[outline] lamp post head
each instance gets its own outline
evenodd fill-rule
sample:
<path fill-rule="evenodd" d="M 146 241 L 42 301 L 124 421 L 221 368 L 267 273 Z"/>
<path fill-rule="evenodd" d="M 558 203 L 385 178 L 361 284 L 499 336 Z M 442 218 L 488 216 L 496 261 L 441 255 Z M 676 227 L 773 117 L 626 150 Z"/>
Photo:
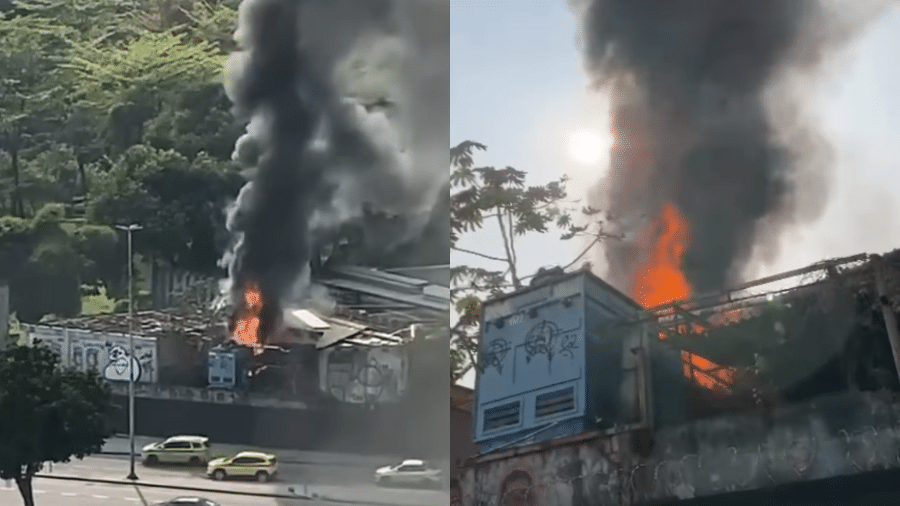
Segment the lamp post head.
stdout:
<path fill-rule="evenodd" d="M 144 228 L 140 225 L 136 224 L 131 224 L 127 225 L 115 225 L 115 228 L 125 231 L 138 231 L 143 229 Z"/>

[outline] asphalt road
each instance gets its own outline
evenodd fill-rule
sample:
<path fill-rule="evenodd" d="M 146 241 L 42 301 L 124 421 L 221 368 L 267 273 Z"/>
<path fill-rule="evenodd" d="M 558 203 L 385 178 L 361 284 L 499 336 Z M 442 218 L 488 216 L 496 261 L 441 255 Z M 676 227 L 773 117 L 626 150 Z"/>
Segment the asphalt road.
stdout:
<path fill-rule="evenodd" d="M 376 487 L 372 482 L 372 472 L 364 468 L 325 466 L 319 467 L 307 464 L 282 464 L 279 471 L 280 477 L 275 483 L 259 483 L 248 481 L 234 481 L 216 482 L 207 478 L 203 469 L 167 466 L 146 467 L 138 462 L 136 470 L 139 479 L 137 484 L 116 484 L 56 479 L 53 477 L 73 477 L 85 480 L 123 480 L 128 473 L 129 465 L 127 456 L 91 456 L 65 465 L 56 465 L 41 472 L 48 477 L 36 477 L 34 485 L 37 506 L 70 506 L 139 505 L 150 504 L 180 496 L 198 495 L 217 501 L 224 506 L 253 505 L 335 505 L 335 501 L 355 503 L 361 506 L 389 505 L 406 506 L 444 506 L 449 503 L 449 493 L 444 490 L 431 490 Z M 308 500 L 239 495 L 239 493 L 263 493 L 288 494 L 288 486 L 302 488 L 307 485 L 306 492 L 326 500 Z M 13 506 L 21 503 L 18 490 L 13 484 L 0 483 L 0 504 Z M 209 489 L 210 491 L 192 491 L 160 487 L 185 487 Z"/>

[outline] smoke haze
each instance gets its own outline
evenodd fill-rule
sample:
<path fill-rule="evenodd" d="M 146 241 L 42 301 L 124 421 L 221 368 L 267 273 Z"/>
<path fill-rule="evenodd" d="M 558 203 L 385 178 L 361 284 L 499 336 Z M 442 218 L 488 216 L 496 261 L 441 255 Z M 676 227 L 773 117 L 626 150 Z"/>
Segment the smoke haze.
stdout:
<path fill-rule="evenodd" d="M 308 0 L 245 0 L 240 7 L 239 27 L 234 37 L 243 50 L 231 56 L 226 73 L 226 89 L 238 116 L 249 120 L 246 134 L 237 143 L 233 157 L 242 165 L 249 180 L 229 212 L 228 227 L 236 242 L 224 260 L 229 268 L 233 303 L 243 305 L 243 291 L 253 283 L 259 287 L 264 303 L 259 332 L 263 340 L 280 316 L 280 304 L 288 297 L 309 295 L 309 261 L 317 246 L 343 223 L 361 215 L 366 207 L 408 218 L 404 239 L 416 238 L 426 221 L 418 218 L 433 207 L 447 179 L 446 160 L 449 111 L 449 3 L 427 2 Z"/>
<path fill-rule="evenodd" d="M 813 0 L 590 0 L 572 4 L 582 19 L 582 41 L 588 73 L 611 92 L 614 144 L 611 155 L 609 176 L 591 198 L 633 237 L 668 204 L 674 204 L 690 225 L 690 242 L 682 268 L 696 291 L 718 290 L 737 280 L 756 248 L 772 256 L 781 234 L 792 225 L 817 219 L 826 206 L 832 162 L 828 145 L 803 115 L 802 95 L 781 93 L 792 74 L 815 71 L 881 11 L 868 2 L 848 3 L 846 13 L 838 3 Z M 621 287 L 627 286 L 646 245 L 634 239 L 607 246 L 610 281 Z"/>

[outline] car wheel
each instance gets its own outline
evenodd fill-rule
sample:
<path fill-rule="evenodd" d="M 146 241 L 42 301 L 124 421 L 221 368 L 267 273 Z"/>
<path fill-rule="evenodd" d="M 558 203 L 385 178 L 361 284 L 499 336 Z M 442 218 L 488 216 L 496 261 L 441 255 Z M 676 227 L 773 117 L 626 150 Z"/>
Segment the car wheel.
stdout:
<path fill-rule="evenodd" d="M 226 474 L 224 470 L 219 469 L 215 471 L 214 472 L 212 476 L 214 480 L 221 481 L 225 479 L 226 478 Z"/>
<path fill-rule="evenodd" d="M 270 478 L 269 477 L 268 473 L 265 472 L 265 471 L 261 471 L 256 474 L 256 478 L 258 482 L 268 482 Z"/>
<path fill-rule="evenodd" d="M 377 480 L 377 484 L 380 486 L 388 486 L 390 483 L 390 478 L 386 477 L 381 477 Z"/>
<path fill-rule="evenodd" d="M 193 456 L 189 459 L 189 464 L 192 466 L 197 466 L 201 464 L 201 461 L 199 457 Z"/>
<path fill-rule="evenodd" d="M 153 466 L 158 464 L 159 460 L 157 456 L 155 455 L 151 455 L 147 457 L 146 462 L 148 465 Z"/>

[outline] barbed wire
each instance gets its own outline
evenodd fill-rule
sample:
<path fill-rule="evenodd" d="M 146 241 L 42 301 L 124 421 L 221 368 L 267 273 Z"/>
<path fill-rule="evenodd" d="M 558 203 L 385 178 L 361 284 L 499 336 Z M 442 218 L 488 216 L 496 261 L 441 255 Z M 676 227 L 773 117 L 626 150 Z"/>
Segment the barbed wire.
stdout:
<path fill-rule="evenodd" d="M 535 458 L 545 461 L 543 467 L 554 467 L 549 476 L 535 479 L 533 455 L 513 458 L 505 464 L 489 463 L 480 468 L 466 471 L 455 494 L 468 506 L 502 505 L 512 498 L 511 504 L 552 506 L 569 502 L 577 487 L 590 504 L 612 504 L 621 505 L 647 500 L 684 499 L 759 488 L 799 481 L 850 475 L 864 472 L 900 467 L 900 421 L 896 425 L 868 426 L 856 431 L 839 430 L 836 437 L 817 438 L 812 435 L 790 439 L 771 437 L 751 450 L 740 451 L 736 446 L 719 447 L 715 451 L 685 454 L 678 458 L 646 461 L 632 466 L 616 465 L 605 452 L 593 449 L 598 458 L 590 462 L 574 458 L 571 448 L 561 449 L 556 463 L 546 464 L 548 451 Z M 517 471 L 519 485 L 505 483 Z M 572 469 L 574 464 L 582 469 L 577 475 L 563 471 Z"/>

